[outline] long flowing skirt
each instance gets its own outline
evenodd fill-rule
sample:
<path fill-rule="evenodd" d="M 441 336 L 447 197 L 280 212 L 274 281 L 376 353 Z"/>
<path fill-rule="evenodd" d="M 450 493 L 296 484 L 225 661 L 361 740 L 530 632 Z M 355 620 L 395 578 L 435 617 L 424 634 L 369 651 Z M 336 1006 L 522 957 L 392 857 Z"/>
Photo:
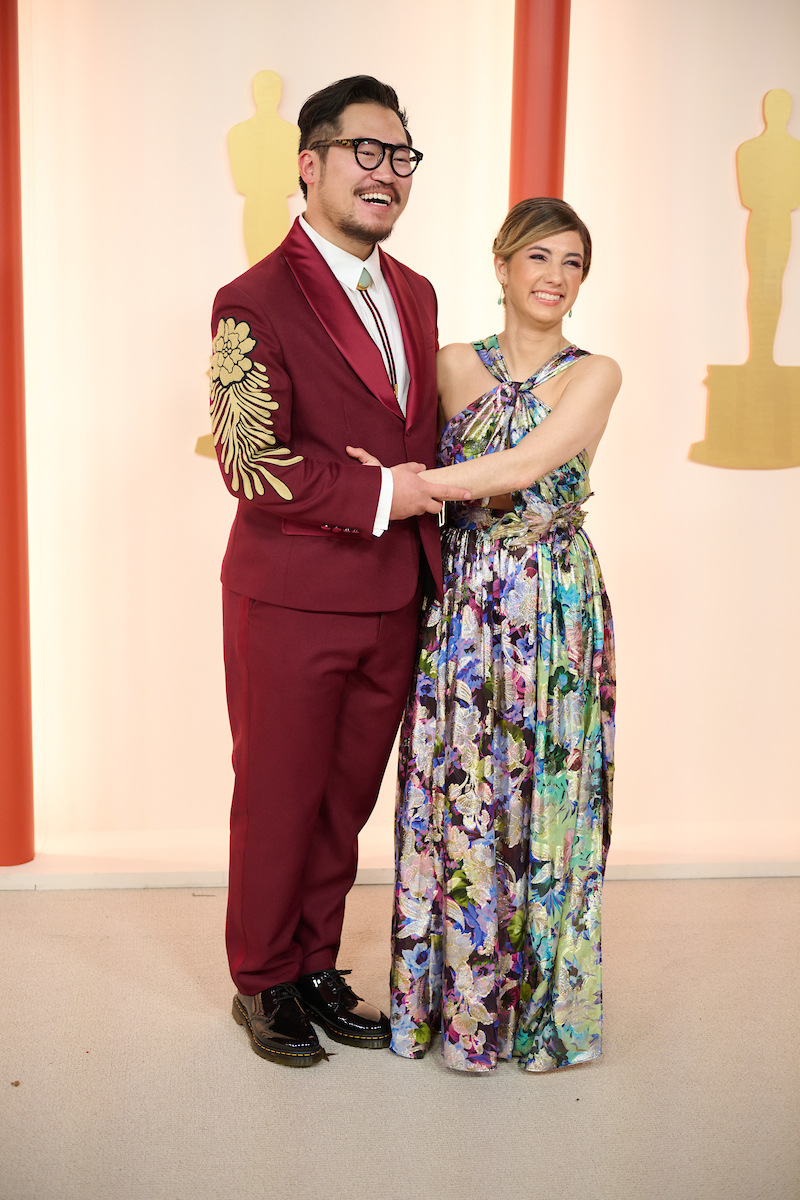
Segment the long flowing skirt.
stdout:
<path fill-rule="evenodd" d="M 602 1007 L 600 925 L 602 880 L 610 834 L 615 678 L 611 613 L 594 550 L 582 531 L 560 544 L 550 539 L 517 546 L 488 538 L 478 529 L 444 529 L 445 595 L 442 603 L 432 602 L 424 615 L 417 672 L 402 729 L 396 834 L 396 887 L 393 923 L 392 1049 L 405 1057 L 421 1057 L 439 1028 L 447 1067 L 483 1072 L 514 1056 L 530 1072 L 591 1060 L 600 1055 Z"/>

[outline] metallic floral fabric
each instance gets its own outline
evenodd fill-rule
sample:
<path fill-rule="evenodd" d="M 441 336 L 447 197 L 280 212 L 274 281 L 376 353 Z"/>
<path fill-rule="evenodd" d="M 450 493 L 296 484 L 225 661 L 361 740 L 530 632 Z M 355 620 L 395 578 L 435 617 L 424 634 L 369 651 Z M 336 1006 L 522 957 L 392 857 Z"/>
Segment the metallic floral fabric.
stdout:
<path fill-rule="evenodd" d="M 229 317 L 219 321 L 217 334 L 213 341 L 209 375 L 211 382 L 210 405 L 214 446 L 221 443 L 220 463 L 225 474 L 231 475 L 231 488 L 236 494 L 241 490 L 248 500 L 264 495 L 266 483 L 284 500 L 293 500 L 292 493 L 284 481 L 275 476 L 267 467 L 290 466 L 302 461 L 302 455 L 291 456 L 288 449 L 277 444 L 271 415 L 279 406 L 271 397 L 266 369 L 263 364 L 250 358 L 249 354 L 257 345 L 248 323 Z"/>
<path fill-rule="evenodd" d="M 530 1072 L 593 1060 L 601 1053 L 601 887 L 610 834 L 615 681 L 611 614 L 594 548 L 582 530 L 582 505 L 590 494 L 586 455 L 582 453 L 513 497 L 515 509 L 505 515 L 486 508 L 484 500 L 449 506 L 442 538 L 445 584 L 443 601 L 428 603 L 423 619 L 417 671 L 402 729 L 396 831 L 396 886 L 393 924 L 392 1049 L 404 1057 L 421 1057 L 439 1028 L 445 1065 L 463 1071 L 485 1071 L 514 1056 Z M 587 353 L 572 346 L 561 351 L 524 384 L 511 382 L 495 337 L 473 345 L 499 385 L 450 419 L 439 445 L 442 466 L 513 445 L 550 413 L 533 390 Z"/>

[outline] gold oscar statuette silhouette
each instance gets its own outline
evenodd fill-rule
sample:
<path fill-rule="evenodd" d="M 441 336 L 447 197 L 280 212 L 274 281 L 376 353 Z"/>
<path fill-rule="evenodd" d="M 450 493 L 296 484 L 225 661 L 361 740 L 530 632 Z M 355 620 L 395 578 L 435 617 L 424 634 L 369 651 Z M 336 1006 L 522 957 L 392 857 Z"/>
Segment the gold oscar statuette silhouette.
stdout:
<path fill-rule="evenodd" d="M 291 223 L 287 199 L 298 187 L 298 167 L 299 127 L 281 118 L 277 112 L 282 88 L 280 76 L 275 71 L 263 70 L 255 74 L 252 87 L 256 110 L 255 115 L 231 128 L 228 135 L 228 154 L 235 187 L 245 198 L 243 221 L 244 242 L 249 264 L 254 265 L 278 246 L 287 234 Z M 198 455 L 215 458 L 212 434 L 199 437 L 194 450 Z"/>
<path fill-rule="evenodd" d="M 774 469 L 800 466 L 800 366 L 782 366 L 774 363 L 773 350 L 782 301 L 782 284 L 791 244 L 791 212 L 800 206 L 800 141 L 788 134 L 786 126 L 791 112 L 791 97 L 784 89 L 771 89 L 763 99 L 764 133 L 740 145 L 736 161 L 740 196 L 743 206 L 750 210 L 746 236 L 746 252 L 749 281 L 747 307 L 750 337 L 750 355 L 742 365 L 709 365 L 706 383 L 708 396 L 705 439 L 690 446 L 690 460 L 717 467 L 747 469 Z"/>

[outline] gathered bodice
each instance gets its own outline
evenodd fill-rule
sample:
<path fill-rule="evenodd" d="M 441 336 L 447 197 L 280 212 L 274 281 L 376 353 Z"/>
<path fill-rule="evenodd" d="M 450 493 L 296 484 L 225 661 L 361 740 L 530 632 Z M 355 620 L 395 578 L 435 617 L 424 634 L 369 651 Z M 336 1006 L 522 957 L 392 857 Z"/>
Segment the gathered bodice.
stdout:
<path fill-rule="evenodd" d="M 493 336 L 472 344 L 484 365 L 498 381 L 497 385 L 453 416 L 443 428 L 439 449 L 439 464 L 446 466 L 514 446 L 552 411 L 536 394 L 535 389 L 589 353 L 571 345 L 560 350 L 527 380 L 521 383 L 512 381 L 498 344 L 497 337 Z M 488 498 L 448 505 L 448 524 L 456 527 L 483 529 L 492 537 L 514 544 L 528 544 L 562 531 L 569 535 L 582 526 L 584 514 L 579 508 L 591 494 L 586 450 L 512 495 L 514 509 L 501 515 L 486 507 Z"/>

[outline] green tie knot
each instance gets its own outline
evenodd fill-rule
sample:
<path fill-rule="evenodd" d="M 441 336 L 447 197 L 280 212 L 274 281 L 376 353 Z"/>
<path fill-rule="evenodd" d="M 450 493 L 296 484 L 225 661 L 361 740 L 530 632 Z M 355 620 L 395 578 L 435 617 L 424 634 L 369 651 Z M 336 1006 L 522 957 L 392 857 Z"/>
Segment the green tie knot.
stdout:
<path fill-rule="evenodd" d="M 365 267 L 362 271 L 360 278 L 357 285 L 357 289 L 361 291 L 365 291 L 372 285 L 372 278 Z"/>

